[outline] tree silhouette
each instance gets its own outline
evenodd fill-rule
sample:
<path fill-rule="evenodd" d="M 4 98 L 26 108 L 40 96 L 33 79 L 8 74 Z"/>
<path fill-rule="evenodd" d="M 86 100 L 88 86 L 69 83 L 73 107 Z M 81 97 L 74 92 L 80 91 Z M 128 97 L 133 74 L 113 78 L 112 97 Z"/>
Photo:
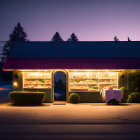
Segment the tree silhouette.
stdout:
<path fill-rule="evenodd" d="M 15 42 L 20 41 L 27 41 L 26 37 L 27 39 L 27 34 L 25 33 L 23 28 L 20 23 L 19 21 L 16 27 L 15 25 L 15 27 L 12 33 L 9 35 L 9 39 L 5 44 L 3 48 L 2 54 L 2 58 L 1 59 L 3 63 L 9 53 L 11 49 Z"/>
<path fill-rule="evenodd" d="M 70 39 L 69 37 L 67 41 L 78 41 L 78 38 L 77 37 L 73 32 L 70 37 Z"/>
<path fill-rule="evenodd" d="M 63 41 L 63 40 L 59 33 L 57 31 L 52 38 L 52 40 L 50 41 L 59 42 Z"/>
<path fill-rule="evenodd" d="M 128 41 L 131 41 L 129 37 L 128 36 Z"/>
<path fill-rule="evenodd" d="M 114 41 L 119 41 L 119 40 L 116 35 L 114 38 Z"/>
<path fill-rule="evenodd" d="M 65 90 L 66 88 L 66 87 L 60 78 L 55 84 L 55 90 Z"/>

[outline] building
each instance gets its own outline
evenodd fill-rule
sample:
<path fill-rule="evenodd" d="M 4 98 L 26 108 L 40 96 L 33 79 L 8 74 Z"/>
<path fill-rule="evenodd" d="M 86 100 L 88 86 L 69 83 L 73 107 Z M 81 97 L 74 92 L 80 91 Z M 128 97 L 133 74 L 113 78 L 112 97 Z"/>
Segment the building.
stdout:
<path fill-rule="evenodd" d="M 3 71 L 13 71 L 13 90 L 38 91 L 44 91 L 47 95 L 46 102 L 54 102 L 54 74 L 58 71 L 63 71 L 66 75 L 66 102 L 69 96 L 72 92 L 80 94 L 81 102 L 102 102 L 102 98 L 100 94 L 101 89 L 106 88 L 113 87 L 114 89 L 118 89 L 123 86 L 129 88 L 127 73 L 130 69 L 140 69 L 140 41 L 130 41 L 132 42 L 121 41 L 117 42 L 113 41 L 106 41 L 84 42 L 78 41 L 80 42 L 20 42 L 15 44 L 12 49 L 3 67 Z"/>

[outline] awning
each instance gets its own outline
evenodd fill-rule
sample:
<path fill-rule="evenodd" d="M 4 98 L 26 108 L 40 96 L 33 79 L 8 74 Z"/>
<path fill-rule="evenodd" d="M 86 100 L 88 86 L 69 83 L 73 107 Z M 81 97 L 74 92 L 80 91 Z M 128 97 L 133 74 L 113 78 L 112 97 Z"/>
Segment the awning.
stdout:
<path fill-rule="evenodd" d="M 8 70 L 6 71 L 15 70 L 30 70 L 35 69 L 33 70 L 40 69 L 78 69 L 140 69 L 140 58 L 7 58 L 3 67 L 3 70 Z"/>

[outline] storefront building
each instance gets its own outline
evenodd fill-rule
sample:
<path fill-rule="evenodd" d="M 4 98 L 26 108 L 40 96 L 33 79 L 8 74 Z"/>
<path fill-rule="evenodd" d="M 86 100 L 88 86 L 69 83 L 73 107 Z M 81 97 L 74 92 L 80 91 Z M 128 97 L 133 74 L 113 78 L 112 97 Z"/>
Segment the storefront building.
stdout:
<path fill-rule="evenodd" d="M 26 91 L 42 91 L 46 93 L 47 97 L 45 102 L 54 102 L 54 74 L 59 71 L 65 72 L 66 78 L 66 101 L 68 102 L 69 95 L 72 93 L 76 93 L 80 95 L 80 102 L 102 102 L 102 97 L 100 93 L 102 89 L 107 89 L 109 88 L 118 89 L 123 86 L 124 87 L 129 88 L 129 86 L 127 74 L 130 69 L 140 69 L 140 41 L 134 42 L 120 42 L 108 41 L 106 42 L 22 42 L 16 43 L 13 47 L 3 67 L 3 70 L 8 71 L 13 71 L 13 90 Z"/>

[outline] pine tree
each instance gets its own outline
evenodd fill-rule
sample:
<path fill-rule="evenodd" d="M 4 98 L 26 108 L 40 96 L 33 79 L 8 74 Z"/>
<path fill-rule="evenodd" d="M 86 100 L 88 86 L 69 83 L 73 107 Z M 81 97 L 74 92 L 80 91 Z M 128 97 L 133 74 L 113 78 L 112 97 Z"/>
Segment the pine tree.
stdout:
<path fill-rule="evenodd" d="M 128 36 L 128 41 L 131 41 L 129 37 Z"/>
<path fill-rule="evenodd" d="M 53 36 L 51 41 L 58 42 L 64 41 L 63 40 L 59 33 L 57 31 L 54 36 Z"/>
<path fill-rule="evenodd" d="M 69 37 L 67 41 L 78 41 L 78 38 L 77 37 L 73 32 L 70 37 L 70 39 Z"/>
<path fill-rule="evenodd" d="M 55 90 L 65 90 L 66 88 L 64 84 L 60 78 L 56 83 L 55 86 Z"/>
<path fill-rule="evenodd" d="M 20 23 L 19 21 L 17 25 L 14 29 L 13 32 L 9 35 L 9 39 L 5 44 L 3 48 L 2 54 L 2 58 L 1 59 L 3 63 L 9 53 L 11 49 L 15 42 L 20 41 L 27 41 L 26 37 L 27 39 L 27 34 L 25 33 L 23 28 Z"/>
<path fill-rule="evenodd" d="M 114 38 L 114 41 L 119 41 L 119 40 L 116 35 Z"/>

